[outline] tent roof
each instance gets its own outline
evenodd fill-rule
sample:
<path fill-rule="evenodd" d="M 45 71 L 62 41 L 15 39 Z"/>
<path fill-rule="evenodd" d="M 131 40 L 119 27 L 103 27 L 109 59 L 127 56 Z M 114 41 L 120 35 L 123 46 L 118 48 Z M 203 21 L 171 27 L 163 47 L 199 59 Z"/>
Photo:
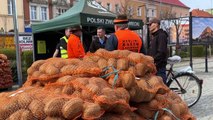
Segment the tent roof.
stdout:
<path fill-rule="evenodd" d="M 70 27 L 74 25 L 91 26 L 101 26 L 99 25 L 106 27 L 113 27 L 113 20 L 116 16 L 117 15 L 109 11 L 94 0 L 79 0 L 74 6 L 61 15 L 54 18 L 50 20 L 40 23 L 32 24 L 32 32 L 34 33 L 38 33 L 48 31 L 55 31 L 63 29 L 67 27 Z M 130 20 L 130 26 L 137 27 L 134 29 L 139 29 L 141 28 L 143 24 L 142 20 Z"/>

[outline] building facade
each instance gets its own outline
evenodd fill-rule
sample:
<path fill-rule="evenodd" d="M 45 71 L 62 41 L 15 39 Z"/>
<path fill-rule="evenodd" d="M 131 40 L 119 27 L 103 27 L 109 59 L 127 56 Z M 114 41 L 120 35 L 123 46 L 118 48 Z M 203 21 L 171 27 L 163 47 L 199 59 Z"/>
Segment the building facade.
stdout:
<path fill-rule="evenodd" d="M 46 21 L 58 16 L 67 11 L 73 4 L 73 2 L 76 0 L 23 0 L 24 6 L 24 24 L 25 32 L 31 32 L 31 25 L 32 23 L 36 23 Z"/>
<path fill-rule="evenodd" d="M 96 1 L 109 10 L 115 13 L 126 13 L 129 17 L 130 18 L 137 19 L 141 19 L 145 22 L 149 21 L 148 20 L 153 18 L 156 17 L 163 19 L 165 19 L 169 17 L 180 17 L 189 16 L 189 9 L 191 9 L 178 0 L 136 0 L 121 0 L 117 1 L 111 0 L 96 0 Z"/>
<path fill-rule="evenodd" d="M 14 30 L 13 18 L 12 1 L 13 0 L 1 0 L 0 11 L 0 32 L 2 33 L 6 33 L 10 31 Z M 16 8 L 17 16 L 17 20 L 18 24 L 17 22 L 19 32 L 24 32 L 24 18 L 23 5 L 23 1 L 19 0 L 21 1 L 16 1 Z"/>

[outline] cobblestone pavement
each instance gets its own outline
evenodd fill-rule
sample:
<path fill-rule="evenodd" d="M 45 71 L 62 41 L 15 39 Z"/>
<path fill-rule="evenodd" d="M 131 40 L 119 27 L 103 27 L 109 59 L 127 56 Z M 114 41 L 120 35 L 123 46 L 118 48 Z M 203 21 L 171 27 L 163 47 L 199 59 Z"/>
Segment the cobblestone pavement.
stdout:
<path fill-rule="evenodd" d="M 194 70 L 196 75 L 200 78 L 203 79 L 203 87 L 202 94 L 200 99 L 194 106 L 190 108 L 190 110 L 195 117 L 199 120 L 213 120 L 213 57 L 209 58 L 208 59 L 208 72 L 205 72 L 205 58 L 193 58 L 193 70 Z M 176 68 L 186 66 L 190 65 L 189 64 L 189 60 L 184 60 L 176 65 L 175 66 Z"/>

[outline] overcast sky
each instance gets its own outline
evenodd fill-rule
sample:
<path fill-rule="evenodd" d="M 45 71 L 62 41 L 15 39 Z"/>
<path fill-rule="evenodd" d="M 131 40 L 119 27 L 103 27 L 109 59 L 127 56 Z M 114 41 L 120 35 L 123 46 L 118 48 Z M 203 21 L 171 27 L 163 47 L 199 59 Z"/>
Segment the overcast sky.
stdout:
<path fill-rule="evenodd" d="M 190 10 L 198 8 L 201 9 L 209 9 L 213 7 L 212 2 L 213 4 L 213 0 L 179 0 L 187 6 L 191 8 Z"/>

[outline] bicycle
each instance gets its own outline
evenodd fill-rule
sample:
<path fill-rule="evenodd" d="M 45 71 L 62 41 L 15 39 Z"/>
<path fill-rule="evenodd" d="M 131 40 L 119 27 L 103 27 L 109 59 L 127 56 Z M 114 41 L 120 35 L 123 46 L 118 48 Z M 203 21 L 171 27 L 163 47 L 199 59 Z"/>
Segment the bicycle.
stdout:
<path fill-rule="evenodd" d="M 202 88 L 203 80 L 198 78 L 194 73 L 191 68 L 190 66 L 183 68 L 177 71 L 174 71 L 173 68 L 174 64 L 178 63 L 181 61 L 181 57 L 179 56 L 168 57 L 167 63 L 171 66 L 169 67 L 171 68 L 167 69 L 167 86 L 172 90 L 178 94 L 187 104 L 189 108 L 196 104 L 200 98 L 202 93 Z"/>

